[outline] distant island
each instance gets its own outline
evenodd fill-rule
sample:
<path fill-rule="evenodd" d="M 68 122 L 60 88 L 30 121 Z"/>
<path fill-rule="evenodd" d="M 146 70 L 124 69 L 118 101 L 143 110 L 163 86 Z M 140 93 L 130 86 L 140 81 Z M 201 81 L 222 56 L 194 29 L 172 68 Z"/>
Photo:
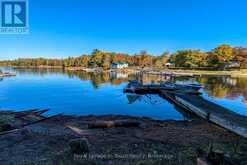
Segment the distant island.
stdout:
<path fill-rule="evenodd" d="M 208 52 L 204 52 L 199 50 L 194 50 L 190 49 L 186 50 L 180 50 L 174 53 L 165 52 L 160 55 L 154 55 L 150 54 L 145 51 L 132 55 L 121 53 L 110 52 L 106 52 L 96 49 L 90 54 L 82 55 L 78 57 L 69 57 L 65 59 L 56 59 L 34 58 L 22 58 L 14 60 L 8 60 L 0 61 L 0 66 L 28 67 L 65 68 L 73 68 L 77 67 L 82 68 L 101 68 L 105 70 L 110 69 L 113 63 L 124 63 L 128 64 L 128 67 L 149 68 L 164 69 L 168 68 L 173 69 L 188 69 L 209 70 L 236 69 L 247 69 L 247 48 L 241 47 L 232 47 L 226 44 L 224 44 L 219 46 Z"/>

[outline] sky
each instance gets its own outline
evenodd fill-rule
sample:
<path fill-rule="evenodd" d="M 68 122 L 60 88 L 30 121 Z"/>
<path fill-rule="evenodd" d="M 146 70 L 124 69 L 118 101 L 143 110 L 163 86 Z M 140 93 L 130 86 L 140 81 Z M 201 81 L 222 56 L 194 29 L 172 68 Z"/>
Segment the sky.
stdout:
<path fill-rule="evenodd" d="M 113 51 L 133 54 L 143 50 L 153 54 L 158 55 L 165 51 L 173 52 L 177 50 L 186 49 L 200 49 L 204 51 L 210 50 L 218 45 L 226 43 L 235 46 L 247 46 L 247 0 L 69 0 L 29 0 L 29 34 L 16 35 L 0 34 L 0 60 L 30 57 L 63 58 L 70 56 L 78 56 L 84 54 L 91 53 L 93 49 L 97 48 L 105 51 Z"/>

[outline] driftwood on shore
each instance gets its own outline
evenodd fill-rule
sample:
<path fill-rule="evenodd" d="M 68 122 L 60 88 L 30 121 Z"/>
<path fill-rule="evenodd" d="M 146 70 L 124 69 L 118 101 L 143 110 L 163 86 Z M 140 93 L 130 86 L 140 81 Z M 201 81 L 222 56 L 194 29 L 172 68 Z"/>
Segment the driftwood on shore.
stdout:
<path fill-rule="evenodd" d="M 33 109 L 33 110 L 24 111 L 20 112 L 15 115 L 15 118 L 20 118 L 25 117 L 31 115 L 36 118 L 35 119 L 34 121 L 23 124 L 17 127 L 13 127 L 12 129 L 1 132 L 0 131 L 0 136 L 3 135 L 4 135 L 17 132 L 22 130 L 27 126 L 33 125 L 39 123 L 43 122 L 50 119 L 53 119 L 62 115 L 62 114 L 55 115 L 48 117 L 41 116 L 41 114 L 42 114 L 48 111 L 48 109 L 41 110 L 37 110 Z M 9 114 L 15 114 L 15 112 L 11 113 Z"/>
<path fill-rule="evenodd" d="M 142 124 L 140 122 L 131 120 L 118 120 L 116 121 L 97 121 L 93 123 L 88 124 L 88 128 L 90 129 L 105 128 L 109 128 L 124 127 L 128 128 L 129 127 L 138 127 Z"/>
<path fill-rule="evenodd" d="M 17 113 L 15 112 L 11 113 L 14 114 L 15 114 L 15 118 L 19 118 L 31 115 L 39 117 L 44 117 L 42 116 L 41 115 L 49 111 L 49 109 L 45 109 L 41 110 L 37 109 L 32 109 L 30 110 L 22 111 Z"/>

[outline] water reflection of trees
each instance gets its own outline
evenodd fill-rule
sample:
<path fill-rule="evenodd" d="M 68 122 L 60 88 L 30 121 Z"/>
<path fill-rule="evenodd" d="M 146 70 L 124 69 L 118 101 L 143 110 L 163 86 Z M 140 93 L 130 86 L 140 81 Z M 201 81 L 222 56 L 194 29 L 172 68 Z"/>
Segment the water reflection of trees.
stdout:
<path fill-rule="evenodd" d="M 26 75 L 24 74 L 32 75 L 36 75 L 43 76 L 49 74 L 64 74 L 64 70 L 62 69 L 48 68 L 50 69 L 42 68 L 20 68 L 14 69 L 16 68 L 11 68 L 8 70 L 15 72 L 16 72 L 20 75 Z"/>
<path fill-rule="evenodd" d="M 149 94 L 142 95 L 132 94 L 128 94 L 126 95 L 128 100 L 129 104 L 133 104 L 137 102 L 143 102 L 147 104 L 154 105 L 159 105 L 165 102 L 164 101 L 164 100 L 157 95 Z"/>
<path fill-rule="evenodd" d="M 172 78 L 173 77 L 167 76 L 154 75 L 148 74 L 144 74 L 139 77 L 137 74 L 137 76 L 139 80 L 140 81 L 144 84 L 157 83 L 168 81 L 173 81 Z"/>
<path fill-rule="evenodd" d="M 164 99 L 158 95 L 148 94 L 141 95 L 133 94 L 128 94 L 126 95 L 128 100 L 129 104 L 134 104 L 138 102 L 141 102 L 146 104 L 155 105 L 160 105 L 164 103 Z M 194 116 L 192 115 L 186 111 L 179 107 L 175 105 L 174 106 L 175 110 L 180 113 L 183 117 L 184 120 L 187 120 L 192 118 Z M 169 101 L 172 105 L 173 103 L 168 100 L 166 101 Z"/>
<path fill-rule="evenodd" d="M 105 72 L 101 73 L 89 72 L 91 73 L 85 72 L 80 72 L 70 71 L 66 71 L 66 73 L 69 77 L 74 78 L 72 77 L 77 77 L 82 80 L 85 81 L 91 81 L 92 84 L 95 89 L 99 88 L 101 84 L 110 83 L 112 85 L 118 85 L 125 82 L 128 82 L 129 79 L 131 79 L 131 75 L 126 74 L 124 75 L 121 73 L 117 73 Z"/>
<path fill-rule="evenodd" d="M 169 81 L 173 82 L 178 81 L 184 81 L 192 83 L 194 82 L 198 82 L 204 86 L 204 91 L 210 96 L 217 98 L 225 98 L 233 100 L 241 96 L 243 97 L 243 102 L 247 103 L 247 78 L 242 78 L 220 77 L 200 77 L 194 78 L 178 77 L 176 78 L 167 76 L 147 75 L 142 75 L 141 79 L 143 83 L 158 83 L 162 81 Z M 105 83 L 109 83 L 112 85 L 118 85 L 122 83 L 127 82 L 131 79 L 136 79 L 136 75 L 131 75 L 120 73 L 111 72 L 97 73 L 78 72 L 74 72 L 66 71 L 66 75 L 67 74 L 71 77 L 75 76 L 80 78 L 82 80 L 87 80 L 91 81 L 92 85 L 96 88 L 100 87 L 100 85 Z"/>
<path fill-rule="evenodd" d="M 243 102 L 247 103 L 247 78 L 240 78 L 222 77 L 199 77 L 201 78 L 197 78 L 197 81 L 204 86 L 204 89 L 206 93 L 210 96 L 217 98 L 227 98 L 232 100 L 237 98 L 241 96 L 243 97 Z"/>
<path fill-rule="evenodd" d="M 199 77 L 195 78 L 181 77 L 175 77 L 177 78 L 167 76 L 149 75 L 142 75 L 141 78 L 143 83 L 158 83 L 162 81 L 169 81 L 173 82 L 178 81 L 184 82 L 183 81 L 192 83 L 193 82 L 198 82 L 204 86 L 204 90 L 208 95 L 216 98 L 220 98 L 235 99 L 242 96 L 243 98 L 243 102 L 247 103 L 247 78 L 242 78 L 220 77 Z M 129 75 L 125 73 L 108 72 L 98 73 L 90 73 L 78 71 L 65 71 L 61 69 L 14 69 L 10 71 L 16 72 L 20 75 L 24 74 L 35 75 L 43 76 L 49 74 L 58 74 L 67 75 L 71 78 L 75 77 L 80 79 L 84 81 L 90 81 L 95 89 L 99 88 L 101 84 L 109 83 L 112 85 L 118 85 L 122 83 L 128 82 L 128 80 L 132 79 L 136 79 L 136 75 Z"/>
<path fill-rule="evenodd" d="M 158 83 L 161 81 L 180 82 L 193 83 L 198 82 L 204 86 L 204 92 L 208 94 L 209 96 L 220 99 L 225 98 L 232 100 L 236 99 L 239 97 L 243 97 L 243 102 L 247 104 L 247 78 L 234 78 L 226 76 L 210 77 L 211 76 L 199 77 L 193 77 L 195 78 L 187 77 L 169 77 L 154 75 L 143 75 L 142 78 L 143 83 L 151 83 L 153 82 Z"/>
<path fill-rule="evenodd" d="M 125 82 L 128 82 L 129 79 L 133 79 L 133 76 L 129 75 L 125 73 L 104 72 L 100 73 L 92 72 L 75 71 L 71 71 L 60 69 L 53 69 L 37 68 L 27 69 L 25 68 L 21 69 L 17 68 L 19 69 L 13 69 L 13 71 L 18 73 L 20 75 L 28 74 L 29 75 L 33 75 L 44 76 L 48 74 L 53 75 L 66 75 L 70 78 L 78 78 L 84 81 L 91 81 L 92 84 L 94 88 L 100 88 L 98 87 L 102 84 L 109 83 L 112 85 L 118 85 Z"/>

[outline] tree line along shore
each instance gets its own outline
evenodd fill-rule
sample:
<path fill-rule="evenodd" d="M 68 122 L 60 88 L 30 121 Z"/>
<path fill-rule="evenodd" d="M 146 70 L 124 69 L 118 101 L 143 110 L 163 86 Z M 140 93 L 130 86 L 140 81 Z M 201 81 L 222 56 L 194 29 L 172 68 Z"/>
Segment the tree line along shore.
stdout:
<path fill-rule="evenodd" d="M 145 51 L 132 55 L 126 54 L 124 53 L 106 52 L 96 49 L 90 54 L 82 55 L 78 57 L 70 57 L 63 59 L 56 59 L 34 58 L 21 58 L 14 60 L 8 60 L 0 61 L 0 66 L 30 67 L 44 67 L 69 68 L 77 67 L 94 68 L 98 67 L 104 69 L 109 69 L 112 63 L 117 62 L 122 62 L 127 63 L 129 67 L 150 68 L 164 69 L 168 67 L 175 69 L 185 69 L 208 70 L 221 70 L 226 68 L 245 69 L 247 68 L 247 48 L 241 47 L 232 47 L 229 45 L 224 44 L 215 48 L 208 52 L 204 52 L 200 50 L 194 50 L 190 49 L 186 50 L 180 50 L 174 53 L 165 52 L 160 55 L 154 55 L 150 54 Z"/>

